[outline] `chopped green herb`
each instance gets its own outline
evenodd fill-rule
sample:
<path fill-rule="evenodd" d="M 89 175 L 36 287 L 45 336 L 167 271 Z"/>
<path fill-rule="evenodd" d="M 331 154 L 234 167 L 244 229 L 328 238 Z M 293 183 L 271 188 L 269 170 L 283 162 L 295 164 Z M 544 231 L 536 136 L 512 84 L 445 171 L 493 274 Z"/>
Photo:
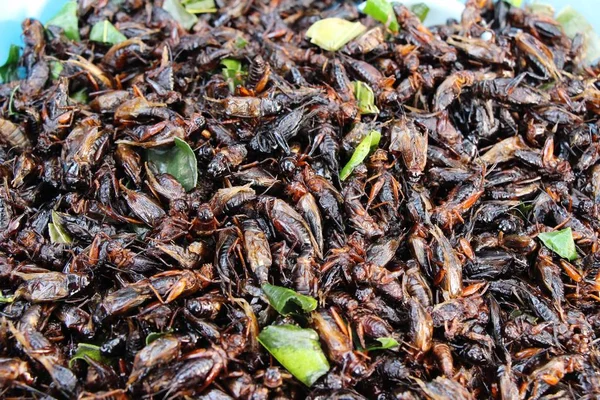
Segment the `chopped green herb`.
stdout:
<path fill-rule="evenodd" d="M 399 344 L 394 338 L 390 337 L 381 337 L 383 338 L 379 338 L 375 339 L 381 344 L 378 346 L 371 346 L 366 349 L 370 351 L 375 350 L 381 350 L 398 348 Z"/>
<path fill-rule="evenodd" d="M 174 139 L 175 146 L 167 150 L 161 149 L 150 149 L 146 151 L 147 158 L 157 169 L 161 173 L 167 173 L 171 175 L 188 191 L 196 187 L 198 176 L 197 159 L 191 147 L 184 141 L 178 138 Z"/>
<path fill-rule="evenodd" d="M 220 61 L 221 65 L 223 65 L 222 74 L 226 79 L 230 90 L 233 94 L 237 86 L 243 84 L 243 78 L 244 74 L 241 61 L 234 59 L 227 58 Z"/>
<path fill-rule="evenodd" d="M 577 259 L 578 257 L 574 242 L 571 228 L 567 228 L 562 230 L 550 232 L 541 233 L 537 236 L 543 243 L 547 247 L 562 257 L 571 261 Z"/>
<path fill-rule="evenodd" d="M 51 26 L 57 26 L 63 29 L 65 36 L 70 39 L 76 41 L 80 41 L 80 37 L 79 33 L 77 11 L 77 3 L 74 1 L 70 1 L 65 4 L 57 14 L 46 23 L 46 27 Z"/>
<path fill-rule="evenodd" d="M 107 20 L 105 20 L 95 24 L 92 28 L 90 35 L 90 40 L 98 42 L 113 44 L 113 45 L 124 41 L 127 39 L 114 25 Z"/>
<path fill-rule="evenodd" d="M 366 27 L 359 22 L 352 22 L 339 18 L 326 18 L 316 22 L 306 31 L 306 36 L 310 39 L 312 43 L 320 47 L 325 50 L 332 51 L 337 51 L 350 41 L 366 31 Z"/>
<path fill-rule="evenodd" d="M 48 226 L 49 234 L 51 242 L 54 243 L 68 244 L 72 243 L 72 239 L 62 226 L 62 218 L 58 212 L 52 211 L 51 218 L 53 223 L 49 223 Z"/>
<path fill-rule="evenodd" d="M 417 3 L 411 7 L 411 11 L 421 20 L 421 22 L 425 21 L 426 18 L 429 13 L 430 9 L 425 3 Z"/>
<path fill-rule="evenodd" d="M 152 332 L 147 335 L 145 341 L 146 345 L 148 345 L 158 339 L 167 335 L 171 333 L 170 329 L 169 331 L 163 332 Z"/>
<path fill-rule="evenodd" d="M 50 64 L 50 76 L 52 80 L 57 80 L 59 77 L 64 68 L 62 62 L 58 61 L 51 61 Z"/>
<path fill-rule="evenodd" d="M 304 312 L 306 313 L 315 310 L 317 306 L 317 300 L 311 297 L 299 294 L 288 288 L 267 284 L 262 285 L 262 289 L 268 299 L 271 306 L 279 313 L 283 315 Z"/>
<path fill-rule="evenodd" d="M 393 8 L 392 4 L 387 0 L 367 0 L 366 4 L 364 8 L 364 13 L 370 16 L 374 19 L 382 23 L 392 31 L 398 33 L 399 27 Z"/>
<path fill-rule="evenodd" d="M 361 81 L 352 81 L 355 96 L 358 101 L 358 105 L 359 109 L 362 114 L 375 114 L 379 113 L 379 109 L 374 105 L 375 97 L 373 91 L 367 84 Z"/>
<path fill-rule="evenodd" d="M 363 162 L 370 152 L 378 146 L 381 136 L 380 132 L 376 131 L 371 131 L 358 145 L 355 150 L 352 156 L 348 162 L 344 167 L 340 173 L 340 178 L 342 181 L 348 178 L 354 169 Z"/>
<path fill-rule="evenodd" d="M 266 327 L 258 336 L 259 342 L 272 354 L 275 359 L 295 377 L 304 384 L 309 387 L 330 369 L 329 364 L 320 346 L 318 334 L 313 329 L 305 329 L 292 325 L 272 325 Z"/>
<path fill-rule="evenodd" d="M 238 37 L 236 40 L 235 44 L 236 48 L 241 49 L 245 47 L 248 43 L 249 42 L 242 37 Z"/>
<path fill-rule="evenodd" d="M 82 104 L 87 104 L 89 99 L 87 92 L 88 91 L 84 88 L 78 91 L 74 92 L 71 96 L 70 94 L 70 99 L 74 101 L 75 102 Z"/>
<path fill-rule="evenodd" d="M 514 7 L 521 7 L 523 0 L 503 0 L 507 3 Z"/>
<path fill-rule="evenodd" d="M 0 303 L 12 303 L 14 300 L 15 299 L 14 296 L 4 296 L 0 291 Z"/>
<path fill-rule="evenodd" d="M 107 364 L 110 360 L 102 355 L 100 352 L 100 347 L 95 345 L 84 343 L 79 343 L 77 349 L 75 353 L 69 362 L 69 368 L 72 368 L 73 364 L 76 360 L 83 360 L 87 362 L 86 357 L 88 357 L 93 360 L 102 363 Z"/>
<path fill-rule="evenodd" d="M 20 89 L 20 85 L 17 85 L 11 92 L 9 100 L 8 115 L 11 116 L 17 114 L 17 113 L 13 111 L 13 108 L 14 96 L 16 92 L 16 91 Z"/>
<path fill-rule="evenodd" d="M 193 14 L 208 13 L 215 13 L 217 10 L 214 0 L 200 0 L 198 1 L 186 2 L 185 8 L 188 12 Z"/>
<path fill-rule="evenodd" d="M 181 26 L 188 30 L 192 28 L 196 23 L 198 19 L 195 15 L 189 12 L 184 8 L 179 0 L 164 0 L 163 5 L 163 9 L 170 13 L 174 20 L 180 23 Z"/>
<path fill-rule="evenodd" d="M 5 62 L 0 68 L 0 77 L 1 83 L 6 83 L 10 82 L 19 78 L 18 69 L 18 65 L 20 53 L 20 47 L 15 45 L 11 45 L 10 47 L 8 56 Z"/>

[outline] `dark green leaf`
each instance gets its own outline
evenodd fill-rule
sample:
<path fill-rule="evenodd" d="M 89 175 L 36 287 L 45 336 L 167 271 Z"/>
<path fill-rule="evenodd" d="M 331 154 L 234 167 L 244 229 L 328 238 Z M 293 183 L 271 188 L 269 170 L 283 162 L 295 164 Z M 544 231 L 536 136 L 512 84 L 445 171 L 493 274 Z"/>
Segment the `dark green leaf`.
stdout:
<path fill-rule="evenodd" d="M 196 156 L 190 146 L 184 141 L 178 138 L 174 139 L 175 146 L 168 150 L 156 149 L 148 149 L 147 156 L 148 161 L 152 162 L 160 173 L 167 173 L 173 176 L 187 191 L 191 190 L 196 186 L 198 178 L 198 173 Z"/>
<path fill-rule="evenodd" d="M 101 363 L 108 364 L 110 360 L 100 354 L 100 347 L 95 345 L 84 343 L 79 343 L 77 349 L 75 353 L 69 362 L 69 368 L 72 368 L 74 361 L 79 360 L 83 360 L 87 362 L 86 356 L 93 360 Z"/>
<path fill-rule="evenodd" d="M 329 363 L 320 346 L 318 334 L 312 329 L 305 329 L 292 325 L 273 325 L 267 327 L 259 334 L 258 339 L 261 344 L 272 354 L 275 359 L 295 377 L 307 386 L 312 386 L 316 380 L 329 371 Z"/>
<path fill-rule="evenodd" d="M 20 53 L 20 47 L 15 45 L 11 45 L 10 47 L 8 56 L 5 62 L 0 68 L 0 77 L 1 83 L 7 83 L 12 81 L 18 79 L 18 65 Z"/>
<path fill-rule="evenodd" d="M 562 230 L 550 232 L 541 233 L 537 236 L 544 244 L 547 247 L 562 257 L 570 261 L 575 260 L 578 256 L 576 250 L 571 228 L 567 228 Z"/>
<path fill-rule="evenodd" d="M 370 16 L 374 19 L 382 23 L 392 31 L 398 33 L 399 27 L 393 8 L 392 4 L 387 0 L 367 0 L 366 4 L 364 8 L 364 13 Z"/>
<path fill-rule="evenodd" d="M 367 84 L 361 81 L 353 81 L 354 94 L 358 102 L 358 106 L 361 113 L 366 114 L 375 114 L 379 113 L 379 109 L 374 104 L 375 99 L 373 91 Z"/>
<path fill-rule="evenodd" d="M 124 41 L 127 39 L 114 25 L 107 20 L 105 20 L 96 23 L 93 27 L 90 33 L 90 40 L 98 42 L 113 44 L 113 45 Z"/>
<path fill-rule="evenodd" d="M 417 3 L 411 7 L 411 10 L 421 21 L 422 22 L 426 19 L 428 14 L 430 10 L 428 6 L 424 3 Z"/>
<path fill-rule="evenodd" d="M 268 299 L 271 306 L 279 313 L 283 315 L 304 312 L 306 313 L 315 310 L 317 306 L 317 300 L 311 297 L 299 294 L 288 288 L 267 284 L 262 285 L 262 289 Z"/>
<path fill-rule="evenodd" d="M 171 331 L 167 331 L 165 332 L 152 332 L 146 336 L 146 340 L 145 341 L 146 345 L 148 345 L 158 339 L 167 335 L 171 333 Z"/>
<path fill-rule="evenodd" d="M 59 77 L 64 68 L 61 62 L 59 61 L 51 61 L 50 64 L 50 75 L 52 80 L 57 80 Z"/>
<path fill-rule="evenodd" d="M 399 347 L 399 344 L 394 338 L 390 337 L 384 337 L 376 339 L 380 344 L 379 346 L 372 346 L 368 347 L 369 352 L 370 351 L 374 350 L 378 350 L 393 349 Z"/>
<path fill-rule="evenodd" d="M 9 100 L 8 115 L 11 116 L 17 113 L 13 111 L 14 94 L 15 96 L 16 91 L 20 89 L 20 85 L 17 85 L 11 92 Z"/>
<path fill-rule="evenodd" d="M 196 14 L 205 13 L 213 13 L 217 11 L 214 0 L 196 0 L 198 1 L 187 2 L 185 5 L 185 9 L 190 13 Z"/>
<path fill-rule="evenodd" d="M 70 99 L 75 102 L 82 104 L 87 104 L 89 99 L 87 92 L 88 91 L 84 88 L 85 89 L 79 89 L 81 90 L 74 92 L 71 96 L 70 94 Z"/>
<path fill-rule="evenodd" d="M 165 0 L 163 3 L 163 9 L 170 13 L 174 20 L 180 23 L 181 26 L 188 30 L 192 28 L 196 23 L 198 19 L 195 15 L 187 11 L 182 5 L 179 0 Z"/>
<path fill-rule="evenodd" d="M 371 131 L 358 145 L 349 161 L 344 167 L 340 173 L 340 178 L 342 181 L 348 178 L 354 169 L 363 162 L 370 152 L 378 146 L 381 136 L 380 132 L 376 131 Z"/>
<path fill-rule="evenodd" d="M 57 26 L 63 29 L 65 36 L 70 39 L 76 41 L 80 41 L 80 37 L 79 33 L 77 11 L 77 3 L 74 1 L 70 1 L 65 4 L 57 14 L 46 23 L 46 26 Z"/>
<path fill-rule="evenodd" d="M 326 18 L 313 23 L 306 33 L 306 36 L 311 39 L 311 43 L 315 44 L 325 50 L 332 51 L 338 50 L 350 41 L 366 31 L 366 27 L 359 22 L 352 22 L 339 18 Z"/>
<path fill-rule="evenodd" d="M 62 226 L 62 218 L 58 212 L 52 211 L 52 223 L 49 223 L 48 226 L 49 234 L 51 242 L 54 243 L 68 244 L 72 243 L 72 239 Z"/>

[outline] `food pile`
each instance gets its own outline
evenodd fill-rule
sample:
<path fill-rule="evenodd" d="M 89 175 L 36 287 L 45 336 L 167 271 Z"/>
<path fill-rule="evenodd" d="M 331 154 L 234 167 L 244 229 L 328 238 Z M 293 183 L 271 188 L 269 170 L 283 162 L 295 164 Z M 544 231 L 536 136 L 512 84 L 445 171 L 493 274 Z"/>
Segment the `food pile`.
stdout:
<path fill-rule="evenodd" d="M 551 15 L 517 7 L 504 1 L 468 0 L 461 20 L 426 29 L 421 21 L 427 9 L 369 0 L 361 12 L 354 2 L 277 0 L 190 1 L 86 0 L 68 4 L 45 26 L 31 18 L 23 22 L 24 50 L 14 47 L 0 74 L 0 180 L 0 393 L 2 398 L 159 399 L 490 399 L 594 399 L 600 397 L 600 255 L 598 245 L 600 202 L 600 87 L 596 78 L 600 70 L 585 63 L 585 36 L 567 35 Z"/>

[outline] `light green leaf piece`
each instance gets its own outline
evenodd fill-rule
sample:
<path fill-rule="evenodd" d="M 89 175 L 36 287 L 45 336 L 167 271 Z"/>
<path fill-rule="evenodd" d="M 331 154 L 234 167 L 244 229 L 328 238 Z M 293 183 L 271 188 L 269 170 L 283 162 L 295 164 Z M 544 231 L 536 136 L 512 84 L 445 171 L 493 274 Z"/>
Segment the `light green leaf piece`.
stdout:
<path fill-rule="evenodd" d="M 367 0 L 366 4 L 363 11 L 366 14 L 370 16 L 374 19 L 382 23 L 393 32 L 398 32 L 399 26 L 391 3 L 387 0 Z"/>
<path fill-rule="evenodd" d="M 158 339 L 167 335 L 171 333 L 171 331 L 169 330 L 165 332 L 152 332 L 147 335 L 145 341 L 146 345 L 148 345 Z"/>
<path fill-rule="evenodd" d="M 220 64 L 223 65 L 222 73 L 227 81 L 229 88 L 232 93 L 235 92 L 236 87 L 243 84 L 243 80 L 244 74 L 241 61 L 235 59 L 227 58 L 222 60 L 221 60 Z"/>
<path fill-rule="evenodd" d="M 377 131 L 371 131 L 358 145 L 355 150 L 352 156 L 348 162 L 344 167 L 340 173 L 340 179 L 343 181 L 349 177 L 354 169 L 363 162 L 365 158 L 369 155 L 369 153 L 377 147 L 381 138 L 381 133 Z"/>
<path fill-rule="evenodd" d="M 20 47 L 16 45 L 12 44 L 9 50 L 8 56 L 5 62 L 0 68 L 0 77 L 1 83 L 7 83 L 12 81 L 18 79 L 18 65 L 20 53 Z"/>
<path fill-rule="evenodd" d="M 411 10 L 420 20 L 422 22 L 426 19 L 429 13 L 430 9 L 425 3 L 418 3 L 411 6 Z"/>
<path fill-rule="evenodd" d="M 12 303 L 14 300 L 14 296 L 4 296 L 0 291 L 0 303 Z"/>
<path fill-rule="evenodd" d="M 378 346 L 371 346 L 366 349 L 370 351 L 375 350 L 379 350 L 394 349 L 399 347 L 399 344 L 394 338 L 390 337 L 381 337 L 383 338 L 379 338 L 375 339 L 381 344 Z"/>
<path fill-rule="evenodd" d="M 106 364 L 110 362 L 109 359 L 101 355 L 100 351 L 100 347 L 95 345 L 84 343 L 79 343 L 75 353 L 69 362 L 69 368 L 72 368 L 73 364 L 76 360 L 83 360 L 87 362 L 86 357 L 98 362 Z"/>
<path fill-rule="evenodd" d="M 111 44 L 113 45 L 124 41 L 127 39 L 112 23 L 107 20 L 105 20 L 96 23 L 92 28 L 89 38 L 93 41 Z"/>
<path fill-rule="evenodd" d="M 198 19 L 195 15 L 189 12 L 184 8 L 179 0 L 165 0 L 163 3 L 163 9 L 170 13 L 173 18 L 183 27 L 188 30 L 192 28 L 196 23 Z"/>
<path fill-rule="evenodd" d="M 316 309 L 317 305 L 317 300 L 312 297 L 300 294 L 288 288 L 267 284 L 262 285 L 262 289 L 268 299 L 270 304 L 279 314 L 286 315 L 303 312 L 306 313 L 310 312 Z"/>
<path fill-rule="evenodd" d="M 550 232 L 541 233 L 537 236 L 543 243 L 547 247 L 562 257 L 571 261 L 577 259 L 578 255 L 576 250 L 571 228 L 567 228 L 562 230 Z"/>
<path fill-rule="evenodd" d="M 64 68 L 62 62 L 58 61 L 52 61 L 49 63 L 50 67 L 50 76 L 52 80 L 57 80 L 60 76 L 60 75 Z"/>
<path fill-rule="evenodd" d="M 374 105 L 375 99 L 373 90 L 365 83 L 361 81 L 353 81 L 352 84 L 354 89 L 354 93 L 357 100 L 359 109 L 362 114 L 375 114 L 379 113 L 379 109 Z"/>
<path fill-rule="evenodd" d="M 569 38 L 573 38 L 579 33 L 583 35 L 584 39 L 584 44 L 585 60 L 588 64 L 597 61 L 600 57 L 600 36 L 594 31 L 593 26 L 589 23 L 585 17 L 570 6 L 566 6 L 556 17 L 556 21 L 560 23 L 565 33 Z"/>
<path fill-rule="evenodd" d="M 51 216 L 53 222 L 48 224 L 49 235 L 52 243 L 68 244 L 72 243 L 72 239 L 62 226 L 62 218 L 58 212 L 52 211 Z"/>
<path fill-rule="evenodd" d="M 191 147 L 184 141 L 178 138 L 174 139 L 175 146 L 170 149 L 148 149 L 146 153 L 147 160 L 153 164 L 160 173 L 167 173 L 171 175 L 188 191 L 196 187 L 198 176 L 197 159 Z"/>
<path fill-rule="evenodd" d="M 75 102 L 82 104 L 87 104 L 89 99 L 89 97 L 85 88 L 84 88 L 77 91 L 70 95 L 70 99 L 74 101 Z"/>
<path fill-rule="evenodd" d="M 210 13 L 215 13 L 217 10 L 214 0 L 200 0 L 196 1 L 186 2 L 185 8 L 188 12 L 193 14 Z"/>
<path fill-rule="evenodd" d="M 301 382 L 310 388 L 320 377 L 327 373 L 330 367 L 327 359 L 320 346 L 318 334 L 313 329 L 305 329 L 292 325 L 273 325 L 265 327 L 258 337 L 259 341 L 279 363 Z"/>
<path fill-rule="evenodd" d="M 553 17 L 555 13 L 555 11 L 554 7 L 549 4 L 539 2 L 535 2 L 527 5 L 527 9 L 531 12 L 538 15 L 542 15 L 546 16 Z"/>
<path fill-rule="evenodd" d="M 518 7 L 517 8 L 522 6 L 523 0 L 503 0 L 507 3 L 514 7 Z"/>
<path fill-rule="evenodd" d="M 77 11 L 77 3 L 74 1 L 70 1 L 65 4 L 57 14 L 46 23 L 46 27 L 51 26 L 57 26 L 63 29 L 65 36 L 70 39 L 76 41 L 80 41 L 80 37 L 79 33 Z"/>
<path fill-rule="evenodd" d="M 8 115 L 11 116 L 17 114 L 13 109 L 14 96 L 16 92 L 20 89 L 20 85 L 17 85 L 11 92 L 9 100 Z"/>
<path fill-rule="evenodd" d="M 235 44 L 236 48 L 241 49 L 245 47 L 248 43 L 249 42 L 242 37 L 238 37 L 235 42 Z"/>
<path fill-rule="evenodd" d="M 332 51 L 337 51 L 350 41 L 365 32 L 367 28 L 359 22 L 352 22 L 339 18 L 327 18 L 318 21 L 311 25 L 306 34 L 312 43 L 320 47 L 325 50 Z"/>

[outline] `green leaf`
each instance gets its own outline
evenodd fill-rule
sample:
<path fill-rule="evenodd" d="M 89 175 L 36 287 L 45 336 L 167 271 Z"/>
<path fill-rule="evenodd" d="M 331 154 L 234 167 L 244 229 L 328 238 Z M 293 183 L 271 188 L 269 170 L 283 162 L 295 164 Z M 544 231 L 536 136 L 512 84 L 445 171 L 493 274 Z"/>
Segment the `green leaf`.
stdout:
<path fill-rule="evenodd" d="M 309 387 L 313 385 L 315 381 L 328 372 L 329 368 L 329 363 L 320 346 L 318 334 L 313 329 L 305 329 L 292 325 L 272 325 L 265 328 L 258 336 L 258 340 L 281 365 L 300 381 Z"/>
<path fill-rule="evenodd" d="M 83 360 L 87 362 L 86 356 L 98 362 L 106 364 L 109 363 L 110 360 L 102 355 L 101 355 L 100 351 L 100 347 L 95 345 L 84 343 L 79 343 L 77 349 L 75 353 L 69 362 L 69 368 L 72 368 L 73 364 L 76 360 Z"/>
<path fill-rule="evenodd" d="M 158 339 L 167 335 L 171 333 L 171 331 L 169 330 L 165 332 L 152 332 L 147 335 L 145 341 L 146 345 L 148 345 Z"/>
<path fill-rule="evenodd" d="M 62 218 L 58 212 L 52 211 L 52 223 L 48 224 L 49 235 L 52 243 L 68 244 L 72 243 L 72 239 L 62 226 Z"/>
<path fill-rule="evenodd" d="M 353 39 L 365 32 L 367 28 L 359 22 L 352 22 L 339 18 L 327 18 L 318 21 L 311 25 L 305 35 L 311 39 L 311 43 L 315 44 L 325 50 L 332 51 L 336 51 Z"/>
<path fill-rule="evenodd" d="M 363 11 L 366 14 L 370 16 L 374 19 L 382 23 L 392 31 L 398 33 L 399 27 L 393 8 L 392 4 L 387 0 L 367 0 L 366 4 Z"/>
<path fill-rule="evenodd" d="M 600 37 L 594 30 L 593 26 L 589 23 L 585 17 L 570 6 L 566 6 L 556 17 L 556 21 L 560 23 L 565 33 L 570 38 L 574 38 L 577 33 L 583 34 L 584 40 L 585 61 L 590 64 L 600 58 Z"/>
<path fill-rule="evenodd" d="M 428 14 L 429 14 L 430 8 L 424 3 L 416 3 L 418 4 L 414 4 L 411 8 L 411 10 L 420 20 L 422 22 L 426 19 Z"/>
<path fill-rule="evenodd" d="M 178 138 L 174 139 L 175 146 L 168 150 L 156 149 L 147 149 L 147 160 L 153 163 L 160 173 L 167 173 L 171 175 L 188 191 L 196 187 L 198 176 L 197 162 L 195 154 L 189 145 L 184 141 Z"/>
<path fill-rule="evenodd" d="M 57 80 L 59 77 L 64 68 L 62 62 L 58 61 L 51 61 L 50 64 L 50 75 L 52 80 Z"/>
<path fill-rule="evenodd" d="M 562 257 L 571 261 L 572 261 L 578 258 L 576 250 L 571 228 L 567 228 L 559 231 L 541 233 L 537 236 L 543 243 L 547 247 Z"/>
<path fill-rule="evenodd" d="M 355 96 L 358 101 L 358 105 L 359 109 L 362 114 L 375 114 L 379 113 L 379 109 L 374 104 L 375 99 L 373 91 L 367 84 L 361 81 L 352 81 Z"/>
<path fill-rule="evenodd" d="M 379 338 L 375 339 L 381 344 L 378 346 L 371 346 L 366 349 L 370 351 L 374 350 L 378 350 L 393 349 L 399 347 L 399 344 L 394 338 L 390 337 L 381 337 L 383 338 Z"/>
<path fill-rule="evenodd" d="M 107 20 L 103 20 L 105 21 L 97 22 L 92 28 L 90 34 L 89 39 L 93 41 L 111 44 L 113 45 L 127 40 L 127 38 L 111 23 Z"/>
<path fill-rule="evenodd" d="M 11 92 L 9 100 L 8 115 L 11 116 L 17 114 L 17 113 L 13 111 L 14 93 L 15 95 L 16 91 L 20 89 L 20 85 L 17 85 Z"/>
<path fill-rule="evenodd" d="M 288 315 L 294 313 L 298 313 L 303 312 L 307 313 L 316 309 L 317 305 L 317 300 L 312 297 L 303 295 L 287 288 L 268 284 L 262 285 L 262 289 L 268 299 L 271 306 L 279 313 L 283 315 Z"/>
<path fill-rule="evenodd" d="M 179 0 L 165 0 L 163 3 L 163 9 L 170 13 L 174 20 L 180 23 L 181 26 L 188 30 L 192 28 L 196 23 L 198 19 L 195 15 L 187 11 L 181 4 Z"/>
<path fill-rule="evenodd" d="M 381 136 L 380 132 L 376 131 L 371 131 L 358 145 L 355 150 L 352 156 L 348 162 L 344 167 L 340 173 L 340 178 L 342 181 L 348 178 L 354 169 L 363 162 L 370 152 L 378 146 Z"/>
<path fill-rule="evenodd" d="M 12 81 L 18 79 L 18 65 L 20 53 L 20 47 L 14 44 L 10 46 L 10 47 L 8 56 L 4 64 L 0 68 L 0 77 L 1 83 L 7 83 Z"/>
<path fill-rule="evenodd" d="M 15 299 L 14 296 L 4 296 L 0 291 L 0 303 L 12 303 L 14 300 Z"/>
<path fill-rule="evenodd" d="M 214 0 L 198 0 L 200 1 L 186 2 L 185 8 L 188 12 L 193 14 L 208 13 L 215 13 L 217 10 Z"/>
<path fill-rule="evenodd" d="M 514 7 L 521 7 L 523 1 L 521 0 L 503 0 L 507 3 Z"/>
<path fill-rule="evenodd" d="M 79 33 L 77 11 L 77 3 L 74 1 L 70 1 L 65 4 L 57 14 L 46 23 L 46 27 L 51 26 L 57 26 L 63 29 L 65 36 L 70 39 L 76 41 L 80 41 L 80 37 Z"/>
<path fill-rule="evenodd" d="M 249 42 L 242 37 L 238 37 L 235 42 L 235 46 L 236 48 L 241 49 L 245 47 L 248 43 Z"/>
<path fill-rule="evenodd" d="M 70 94 L 70 99 L 74 101 L 75 102 L 83 104 L 87 104 L 89 99 L 87 92 L 88 91 L 84 88 L 85 89 L 79 89 L 81 90 L 74 92 L 71 96 Z"/>
<path fill-rule="evenodd" d="M 224 66 L 222 70 L 222 74 L 226 79 L 228 83 L 229 88 L 232 93 L 235 92 L 235 88 L 239 85 L 243 85 L 243 76 L 244 74 L 241 61 L 235 59 L 228 58 L 221 60 L 220 64 Z"/>

